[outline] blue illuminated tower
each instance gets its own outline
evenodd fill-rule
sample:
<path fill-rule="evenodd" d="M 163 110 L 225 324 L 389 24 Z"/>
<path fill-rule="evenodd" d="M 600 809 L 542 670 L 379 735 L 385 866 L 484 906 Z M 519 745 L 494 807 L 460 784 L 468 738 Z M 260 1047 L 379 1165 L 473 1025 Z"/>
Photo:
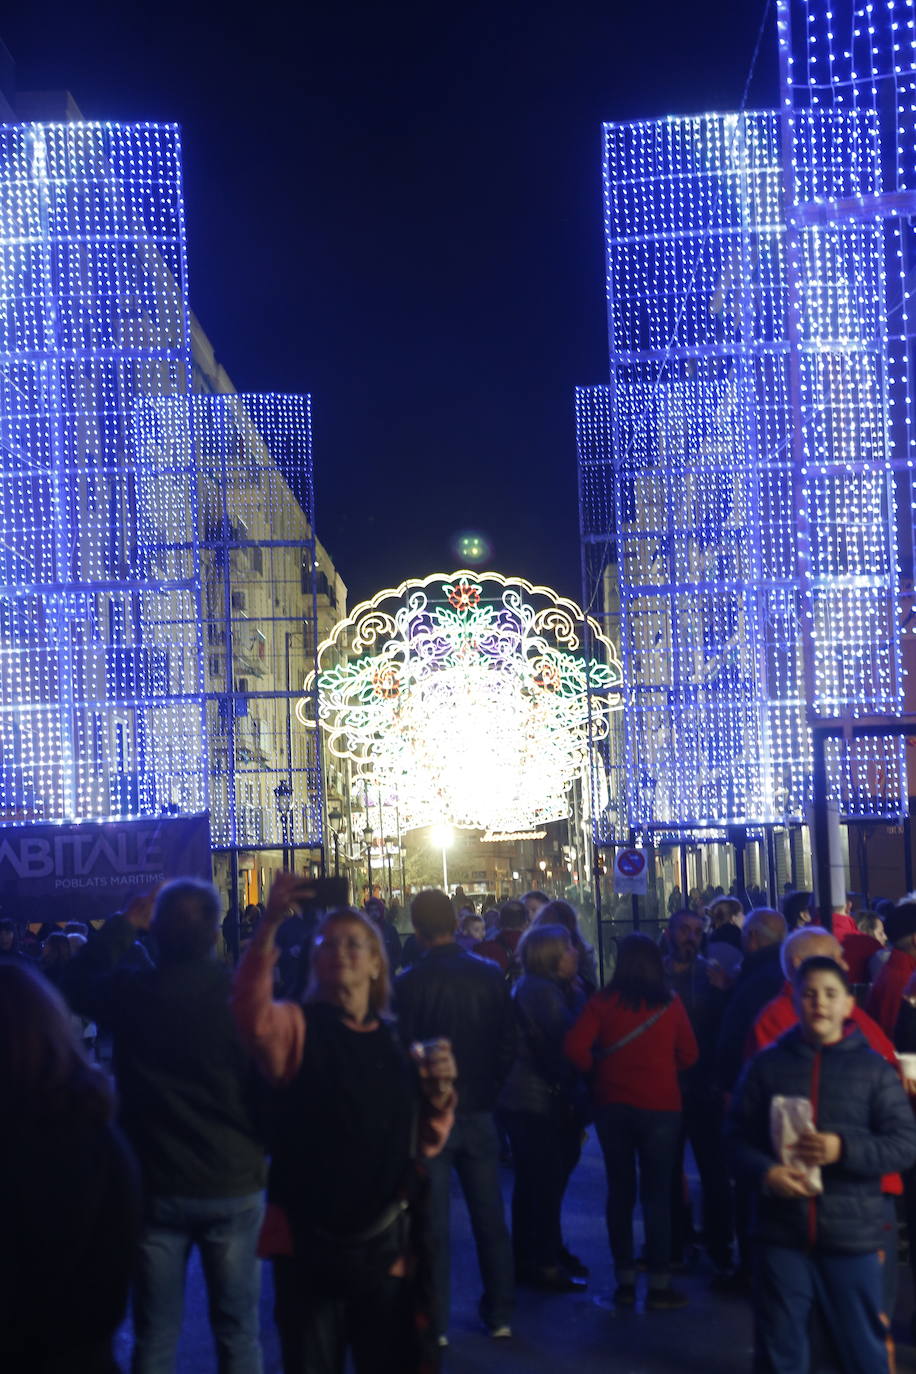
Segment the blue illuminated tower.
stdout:
<path fill-rule="evenodd" d="M 200 581 L 194 453 L 191 433 L 189 336 L 179 138 L 174 126 L 62 123 L 0 127 L 0 481 L 0 823 L 202 813 L 207 807 L 200 621 Z"/>
<path fill-rule="evenodd" d="M 793 229 L 794 206 L 878 194 L 881 168 L 873 115 L 868 110 L 807 109 L 793 119 L 786 156 L 780 117 L 770 112 L 665 120 L 605 128 L 605 178 L 611 365 L 602 459 L 579 440 L 587 583 L 594 595 L 613 569 L 625 680 L 626 818 L 636 830 L 680 833 L 764 826 L 802 819 L 811 788 L 810 717 L 900 711 L 903 685 L 894 612 L 898 585 L 896 491 L 892 477 L 886 355 L 888 313 L 882 229 L 869 220 L 828 224 L 812 210 L 802 232 Z M 898 815 L 904 795 L 899 743 L 874 741 L 834 752 L 833 791 L 846 808 Z M 864 768 L 871 786 L 850 785 Z M 880 786 L 871 763 L 880 752 Z"/>

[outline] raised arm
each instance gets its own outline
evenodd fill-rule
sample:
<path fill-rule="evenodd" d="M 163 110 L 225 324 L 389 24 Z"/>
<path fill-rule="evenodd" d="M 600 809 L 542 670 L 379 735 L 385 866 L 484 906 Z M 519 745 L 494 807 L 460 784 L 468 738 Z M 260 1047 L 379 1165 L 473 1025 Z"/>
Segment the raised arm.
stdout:
<path fill-rule="evenodd" d="M 243 1040 L 252 1052 L 261 1070 L 274 1083 L 290 1082 L 301 1065 L 304 1050 L 306 1025 L 303 1010 L 297 1003 L 273 1000 L 273 971 L 279 954 L 275 939 L 277 929 L 289 913 L 290 906 L 302 881 L 301 876 L 290 873 L 280 873 L 272 884 L 266 911 L 236 972 L 231 1001 L 232 1011 Z"/>

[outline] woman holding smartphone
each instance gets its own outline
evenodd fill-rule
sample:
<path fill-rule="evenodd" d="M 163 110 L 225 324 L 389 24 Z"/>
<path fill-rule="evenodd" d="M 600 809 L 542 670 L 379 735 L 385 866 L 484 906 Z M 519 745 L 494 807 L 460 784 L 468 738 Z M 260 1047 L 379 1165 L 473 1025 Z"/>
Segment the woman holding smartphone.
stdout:
<path fill-rule="evenodd" d="M 274 1261 L 276 1316 L 286 1374 L 337 1374 L 349 1346 L 357 1374 L 412 1374 L 435 1363 L 436 1353 L 422 1333 L 430 1332 L 418 1220 L 423 1179 L 422 1158 L 436 1153 L 448 1135 L 453 1114 L 455 1066 L 448 1041 L 413 1047 L 410 1056 L 402 1049 L 387 1017 L 390 987 L 384 947 L 377 927 L 363 914 L 349 907 L 330 912 L 317 926 L 304 1004 L 273 1000 L 272 981 L 278 927 L 312 884 L 293 874 L 280 874 L 274 883 L 265 915 L 238 969 L 233 1004 L 238 1025 L 270 1081 L 277 1086 L 267 1217 L 260 1250 Z"/>

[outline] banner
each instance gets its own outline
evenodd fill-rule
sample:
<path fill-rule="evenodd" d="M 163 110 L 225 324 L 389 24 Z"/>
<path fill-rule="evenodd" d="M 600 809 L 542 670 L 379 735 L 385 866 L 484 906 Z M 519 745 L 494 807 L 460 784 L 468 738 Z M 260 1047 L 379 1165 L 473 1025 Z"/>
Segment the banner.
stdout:
<path fill-rule="evenodd" d="M 35 922 L 100 919 L 119 911 L 135 894 L 146 892 L 171 877 L 188 876 L 208 880 L 212 877 L 208 814 L 185 818 L 165 817 L 113 822 L 0 827 L 0 913 L 18 921 Z"/>

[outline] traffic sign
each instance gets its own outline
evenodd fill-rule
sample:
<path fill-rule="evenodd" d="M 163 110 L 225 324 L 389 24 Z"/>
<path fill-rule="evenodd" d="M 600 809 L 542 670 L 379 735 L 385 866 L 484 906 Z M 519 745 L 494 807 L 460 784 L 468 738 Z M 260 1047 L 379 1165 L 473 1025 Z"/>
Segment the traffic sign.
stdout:
<path fill-rule="evenodd" d="M 614 863 L 614 891 L 619 894 L 645 894 L 647 890 L 647 861 L 646 850 L 627 848 L 617 852 Z"/>

